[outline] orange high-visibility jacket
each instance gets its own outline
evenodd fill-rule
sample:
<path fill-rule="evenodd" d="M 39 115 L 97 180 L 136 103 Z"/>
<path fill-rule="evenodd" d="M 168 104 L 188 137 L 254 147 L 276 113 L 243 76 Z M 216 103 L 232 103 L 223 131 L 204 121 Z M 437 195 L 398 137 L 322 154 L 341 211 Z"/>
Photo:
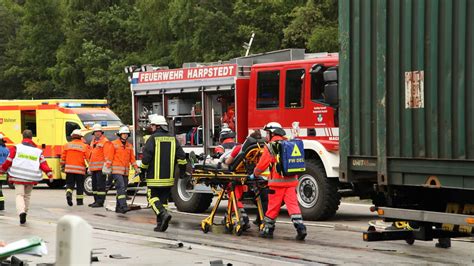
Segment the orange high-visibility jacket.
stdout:
<path fill-rule="evenodd" d="M 79 174 L 86 175 L 86 168 L 87 156 L 90 152 L 90 147 L 81 140 L 79 139 L 74 139 L 63 146 L 63 150 L 60 162 L 61 166 L 65 166 L 65 172 L 68 173 Z"/>
<path fill-rule="evenodd" d="M 112 174 L 127 175 L 129 174 L 129 170 L 130 164 L 136 169 L 138 168 L 134 154 L 133 145 L 127 142 L 123 143 L 119 138 L 111 142 L 111 147 L 106 153 L 106 167 L 112 168 Z"/>
<path fill-rule="evenodd" d="M 91 142 L 90 147 L 91 145 L 90 155 L 88 156 L 89 160 L 89 169 L 92 171 L 101 171 L 105 162 L 105 153 L 108 148 L 107 146 L 111 145 L 110 141 L 103 135 L 98 139 L 94 138 Z"/>
<path fill-rule="evenodd" d="M 265 172 L 267 168 L 270 168 L 270 175 L 268 178 L 268 187 L 296 187 L 298 184 L 298 175 L 284 176 L 280 175 L 276 168 L 277 161 L 276 157 L 272 154 L 266 145 L 264 148 L 262 155 L 259 160 L 259 161 L 254 169 L 254 174 L 257 176 L 261 175 Z M 276 135 L 271 139 L 269 144 L 276 141 L 285 140 L 286 138 Z"/>

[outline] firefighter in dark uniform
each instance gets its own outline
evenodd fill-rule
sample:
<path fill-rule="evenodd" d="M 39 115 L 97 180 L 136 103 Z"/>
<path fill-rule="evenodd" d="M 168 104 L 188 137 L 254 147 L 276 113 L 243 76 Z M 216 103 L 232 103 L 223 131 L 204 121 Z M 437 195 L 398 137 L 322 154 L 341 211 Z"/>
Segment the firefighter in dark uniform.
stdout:
<path fill-rule="evenodd" d="M 172 217 L 167 210 L 168 203 L 168 199 L 171 193 L 171 188 L 174 184 L 174 176 L 176 163 L 178 165 L 181 178 L 186 175 L 186 156 L 184 151 L 175 137 L 170 134 L 167 130 L 168 125 L 164 116 L 152 115 L 150 118 L 150 125 L 154 133 L 150 136 L 146 143 L 144 148 L 141 168 L 142 168 L 141 180 L 146 180 L 147 186 L 147 196 L 148 202 L 157 216 L 157 225 L 153 231 L 164 232 L 168 228 L 168 224 Z"/>

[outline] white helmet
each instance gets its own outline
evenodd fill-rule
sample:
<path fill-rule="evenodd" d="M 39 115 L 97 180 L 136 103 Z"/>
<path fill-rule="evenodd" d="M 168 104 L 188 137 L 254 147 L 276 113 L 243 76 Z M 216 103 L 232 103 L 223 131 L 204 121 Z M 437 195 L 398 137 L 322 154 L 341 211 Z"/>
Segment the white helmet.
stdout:
<path fill-rule="evenodd" d="M 150 115 L 148 117 L 150 121 L 150 124 L 153 125 L 167 126 L 168 124 L 165 117 L 160 115 L 154 114 Z"/>
<path fill-rule="evenodd" d="M 121 134 L 130 134 L 130 130 L 128 126 L 124 125 L 123 125 L 121 126 L 120 127 L 118 132 L 119 136 Z"/>
<path fill-rule="evenodd" d="M 76 129 L 72 131 L 71 136 L 75 135 L 83 137 L 83 134 L 80 129 Z"/>
<path fill-rule="evenodd" d="M 0 133 L 0 140 L 3 140 L 4 136 L 4 135 Z"/>
<path fill-rule="evenodd" d="M 286 134 L 286 133 L 280 124 L 276 122 L 270 122 L 264 126 L 263 130 L 271 132 L 273 134 L 279 135 L 281 136 L 285 136 Z"/>
<path fill-rule="evenodd" d="M 103 130 L 102 131 L 102 126 L 99 124 L 94 124 L 92 128 L 93 132 L 100 131 L 102 132 Z"/>

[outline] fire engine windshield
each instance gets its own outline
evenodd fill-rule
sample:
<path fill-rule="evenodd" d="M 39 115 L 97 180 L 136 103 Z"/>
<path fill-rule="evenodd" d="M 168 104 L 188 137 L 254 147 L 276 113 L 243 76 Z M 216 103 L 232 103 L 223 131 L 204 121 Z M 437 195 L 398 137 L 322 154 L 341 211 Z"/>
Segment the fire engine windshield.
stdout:
<path fill-rule="evenodd" d="M 102 125 L 103 126 L 119 126 L 123 124 L 118 116 L 114 114 L 111 110 L 107 109 L 96 109 L 90 108 L 92 109 L 82 110 L 77 110 L 77 114 L 81 120 L 85 127 L 91 127 L 95 124 L 97 123 Z"/>

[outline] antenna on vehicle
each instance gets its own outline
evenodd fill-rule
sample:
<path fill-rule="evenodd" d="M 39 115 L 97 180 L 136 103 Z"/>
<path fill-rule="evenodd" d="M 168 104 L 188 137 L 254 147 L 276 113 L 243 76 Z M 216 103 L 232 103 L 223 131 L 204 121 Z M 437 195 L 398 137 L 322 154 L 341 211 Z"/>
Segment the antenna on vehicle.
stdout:
<path fill-rule="evenodd" d="M 248 56 L 250 50 L 255 34 L 252 30 L 252 34 L 249 42 L 250 43 L 244 42 L 243 48 L 246 49 L 246 53 L 245 56 Z"/>

